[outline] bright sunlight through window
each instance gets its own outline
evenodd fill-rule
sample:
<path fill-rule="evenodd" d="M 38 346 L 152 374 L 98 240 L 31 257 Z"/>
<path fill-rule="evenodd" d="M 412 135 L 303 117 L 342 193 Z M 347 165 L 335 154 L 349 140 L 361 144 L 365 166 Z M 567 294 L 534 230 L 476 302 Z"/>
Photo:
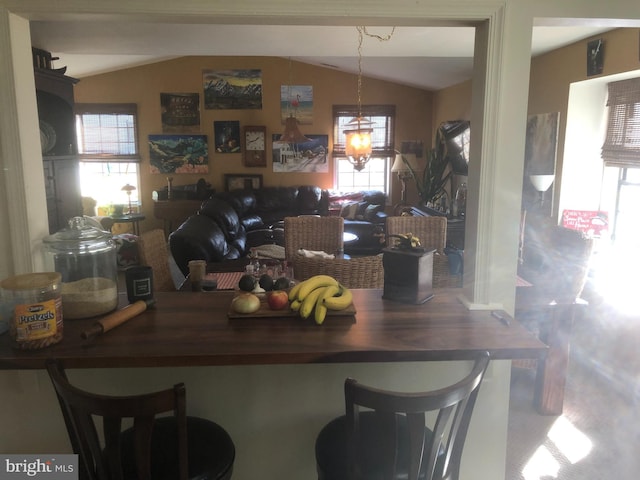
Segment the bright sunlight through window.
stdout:
<path fill-rule="evenodd" d="M 129 197 L 122 187 L 131 184 L 135 189 L 129 192 L 132 205 L 139 206 L 139 160 L 136 130 L 136 106 L 129 104 L 77 104 L 76 127 L 80 157 L 80 179 L 82 196 L 95 199 L 98 207 L 110 207 L 114 205 L 128 205 Z"/>
<path fill-rule="evenodd" d="M 557 478 L 561 463 L 557 459 L 552 452 L 556 452 L 566 458 L 570 463 L 574 464 L 585 458 L 591 451 L 593 447 L 591 440 L 583 433 L 579 430 L 564 416 L 559 416 L 549 430 L 547 436 L 550 441 L 548 445 L 540 445 L 536 451 L 529 460 L 523 469 L 522 473 L 524 480 L 540 480 L 548 478 Z"/>

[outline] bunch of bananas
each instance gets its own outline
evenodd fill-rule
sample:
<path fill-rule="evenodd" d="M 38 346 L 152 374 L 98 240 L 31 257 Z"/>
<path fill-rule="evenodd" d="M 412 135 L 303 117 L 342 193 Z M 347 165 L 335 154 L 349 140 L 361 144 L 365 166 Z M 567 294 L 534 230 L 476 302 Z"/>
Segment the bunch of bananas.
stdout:
<path fill-rule="evenodd" d="M 405 234 L 395 234 L 389 236 L 397 239 L 395 244 L 396 248 L 405 249 L 419 248 L 421 245 L 419 237 L 416 236 L 411 233 L 407 233 Z"/>
<path fill-rule="evenodd" d="M 310 317 L 312 312 L 314 313 L 315 322 L 319 325 L 323 323 L 327 314 L 328 310 L 342 310 L 348 307 L 352 302 L 352 292 L 347 288 L 342 285 L 333 277 L 326 275 L 316 275 L 304 281 L 299 283 L 292 288 L 289 293 L 289 299 L 292 310 L 298 311 L 300 316 L 305 319 Z"/>

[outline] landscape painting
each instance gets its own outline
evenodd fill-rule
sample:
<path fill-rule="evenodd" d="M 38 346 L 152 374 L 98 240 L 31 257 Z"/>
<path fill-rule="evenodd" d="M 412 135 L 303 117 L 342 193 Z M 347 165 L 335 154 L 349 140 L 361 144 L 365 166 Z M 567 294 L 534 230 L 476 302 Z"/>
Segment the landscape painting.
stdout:
<path fill-rule="evenodd" d="M 262 109 L 262 72 L 258 69 L 248 69 L 246 70 L 203 70 L 204 105 L 205 109 Z"/>
<path fill-rule="evenodd" d="M 313 118 L 313 86 L 287 85 L 281 85 L 281 122 L 283 125 L 288 117 L 295 117 L 299 124 L 312 124 Z"/>
<path fill-rule="evenodd" d="M 151 173 L 208 173 L 208 144 L 206 135 L 149 135 L 148 139 L 150 155 Z"/>
<path fill-rule="evenodd" d="M 329 172 L 327 155 L 328 149 L 328 135 L 305 135 L 310 141 L 298 143 L 288 143 L 280 140 L 280 134 L 275 134 L 271 137 L 273 141 L 272 146 L 273 172 L 284 173 L 325 173 Z"/>

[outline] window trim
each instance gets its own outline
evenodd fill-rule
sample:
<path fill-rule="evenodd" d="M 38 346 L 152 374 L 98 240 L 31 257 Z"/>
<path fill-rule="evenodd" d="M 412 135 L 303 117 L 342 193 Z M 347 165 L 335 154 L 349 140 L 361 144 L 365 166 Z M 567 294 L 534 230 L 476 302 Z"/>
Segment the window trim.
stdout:
<path fill-rule="evenodd" d="M 93 153 L 89 154 L 83 153 L 78 154 L 80 161 L 87 162 L 108 162 L 141 163 L 140 146 L 138 139 L 138 125 L 137 104 L 133 103 L 78 103 L 74 105 L 74 115 L 77 117 L 85 114 L 104 115 L 115 115 L 119 114 L 132 115 L 134 120 L 133 125 L 134 132 L 133 136 L 135 140 L 136 154 L 123 154 Z"/>

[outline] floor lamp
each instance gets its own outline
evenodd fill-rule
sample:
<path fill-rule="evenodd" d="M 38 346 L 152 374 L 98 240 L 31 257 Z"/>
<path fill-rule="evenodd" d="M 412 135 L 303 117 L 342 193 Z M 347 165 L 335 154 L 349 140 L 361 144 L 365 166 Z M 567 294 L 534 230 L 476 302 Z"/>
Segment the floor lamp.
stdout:
<path fill-rule="evenodd" d="M 394 163 L 391 168 L 391 172 L 396 172 L 402 184 L 401 197 L 401 201 L 394 206 L 394 214 L 397 215 L 401 214 L 404 207 L 408 205 L 406 197 L 407 197 L 407 192 L 406 183 L 408 179 L 412 178 L 412 170 L 417 171 L 416 154 L 396 154 Z"/>

